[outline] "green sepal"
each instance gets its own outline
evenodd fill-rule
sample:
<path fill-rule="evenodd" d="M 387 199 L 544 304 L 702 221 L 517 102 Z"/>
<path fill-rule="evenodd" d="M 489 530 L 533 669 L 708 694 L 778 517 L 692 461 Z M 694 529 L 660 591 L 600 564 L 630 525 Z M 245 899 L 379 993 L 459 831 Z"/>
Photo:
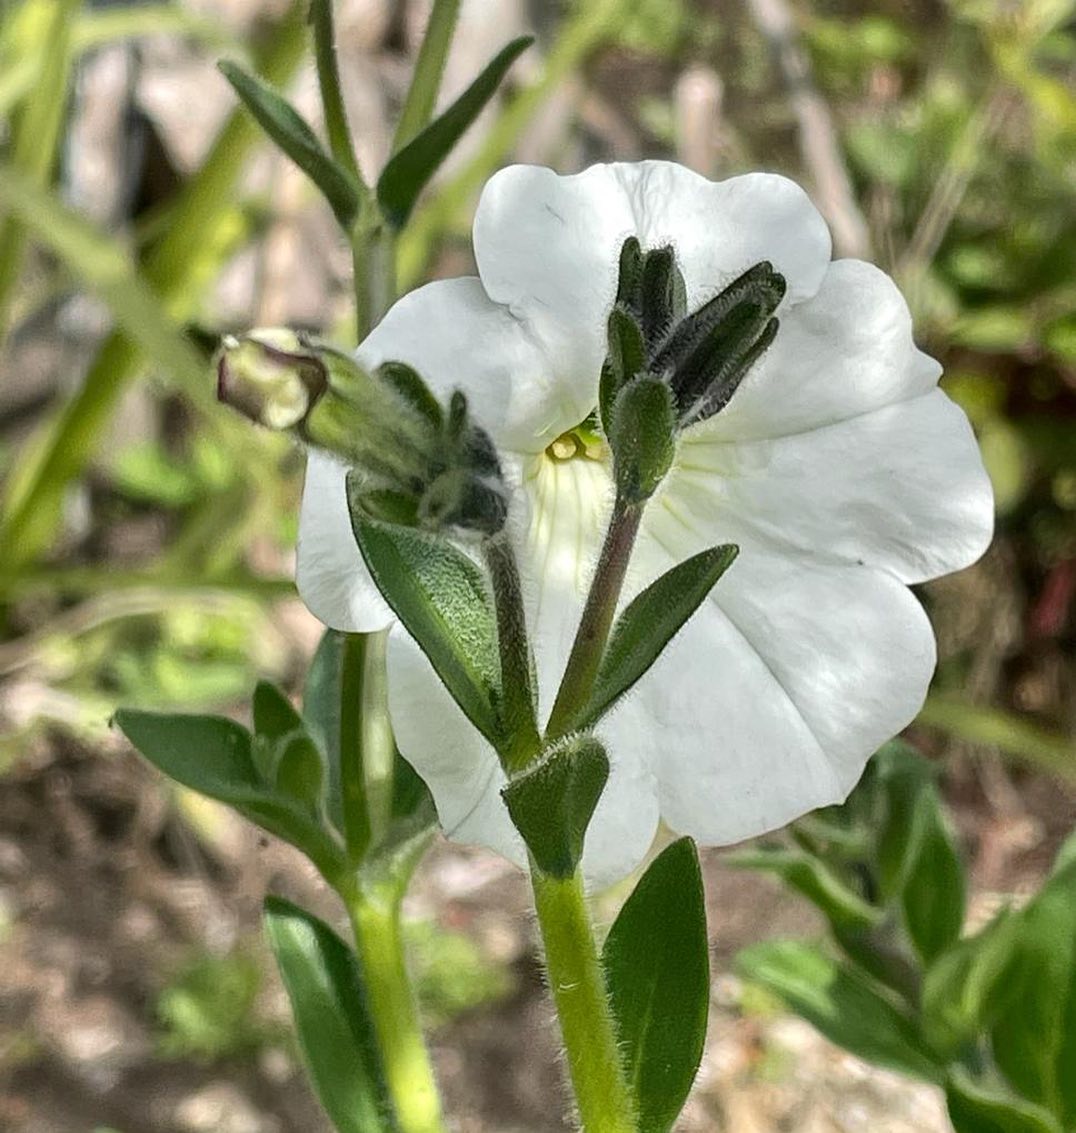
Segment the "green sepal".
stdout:
<path fill-rule="evenodd" d="M 777 875 L 783 882 L 803 895 L 821 911 L 835 928 L 857 930 L 872 928 L 880 922 L 883 914 L 864 900 L 850 888 L 820 860 L 801 851 L 788 849 L 759 847 L 731 853 L 723 860 L 732 867 L 765 871 Z"/>
<path fill-rule="evenodd" d="M 419 195 L 443 161 L 495 93 L 512 64 L 533 41 L 533 37 L 525 36 L 513 40 L 494 58 L 456 101 L 388 161 L 377 183 L 377 198 L 385 217 L 394 228 L 399 229 L 405 225 Z"/>
<path fill-rule="evenodd" d="M 348 476 L 348 493 L 353 531 L 367 567 L 382 596 L 429 659 L 436 673 L 466 716 L 494 747 L 499 749 L 503 741 L 499 714 L 502 699 L 496 616 L 486 577 L 473 561 L 441 537 L 371 519 L 362 511 L 354 477 Z"/>
<path fill-rule="evenodd" d="M 610 313 L 607 325 L 608 352 L 601 372 L 599 390 L 599 410 L 603 429 L 608 437 L 611 431 L 613 408 L 618 394 L 625 384 L 647 370 L 647 350 L 642 328 L 635 316 L 626 305 L 617 304 Z"/>
<path fill-rule="evenodd" d="M 338 877 L 343 867 L 343 853 L 334 839 L 321 827 L 307 809 L 265 783 L 253 759 L 251 734 L 239 724 L 222 717 L 167 714 L 119 709 L 113 721 L 147 760 L 180 784 L 229 805 L 256 824 L 301 849 L 329 880 Z"/>
<path fill-rule="evenodd" d="M 314 183 L 328 202 L 341 227 L 349 231 L 358 213 L 360 205 L 360 188 L 351 174 L 326 151 L 312 129 L 290 103 L 260 79 L 231 61 L 220 61 L 218 68 L 265 132 Z"/>
<path fill-rule="evenodd" d="M 389 361 L 380 365 L 377 370 L 378 376 L 395 390 L 398 395 L 417 413 L 424 417 L 431 427 L 439 433 L 444 426 L 444 413 L 440 404 L 422 377 L 409 365 L 396 361 Z"/>
<path fill-rule="evenodd" d="M 737 956 L 736 965 L 742 976 L 772 992 L 833 1042 L 869 1062 L 936 1084 L 943 1080 L 943 1069 L 919 1034 L 913 1021 L 853 968 L 840 963 L 816 946 L 796 941 L 772 941 L 748 947 Z"/>
<path fill-rule="evenodd" d="M 660 342 L 671 329 L 686 313 L 686 290 L 683 278 L 677 266 L 674 249 L 670 246 L 648 250 L 644 255 L 638 289 L 638 307 L 641 323 L 647 342 L 653 346 Z"/>
<path fill-rule="evenodd" d="M 650 375 L 640 375 L 622 387 L 614 403 L 610 423 L 609 440 L 614 456 L 614 472 L 618 494 L 628 503 L 641 503 L 652 496 L 671 466 L 676 452 L 676 410 L 672 392 L 667 384 Z"/>
<path fill-rule="evenodd" d="M 946 1098 L 949 1117 L 956 1133 L 1063 1133 L 1061 1125 L 1048 1111 L 1008 1092 L 1003 1087 L 977 1082 L 958 1067 L 954 1067 L 946 1084 Z"/>
<path fill-rule="evenodd" d="M 512 821 L 522 836 L 537 866 L 547 875 L 563 879 L 573 874 L 582 856 L 586 831 L 608 778 L 609 762 L 601 743 L 593 736 L 575 735 L 561 741 L 521 774 L 511 779 L 501 792 Z"/>
<path fill-rule="evenodd" d="M 265 929 L 290 1001 L 299 1043 L 316 1094 L 339 1133 L 398 1133 L 385 1082 L 378 1042 L 367 1006 L 368 995 L 359 963 L 350 947 L 320 919 L 281 898 L 269 897 L 264 904 Z"/>
<path fill-rule="evenodd" d="M 604 715 L 650 668 L 670 641 L 692 615 L 736 557 L 739 549 L 732 545 L 722 545 L 699 553 L 672 568 L 636 596 L 617 619 L 602 658 L 589 701 L 575 727 L 589 727 Z"/>
<path fill-rule="evenodd" d="M 708 1016 L 710 976 L 704 892 L 696 848 L 690 838 L 682 838 L 668 846 L 651 864 L 623 906 L 606 939 L 601 958 L 620 1044 L 626 1077 L 636 1101 L 640 1133 L 667 1133 L 679 1115 L 701 1062 Z"/>

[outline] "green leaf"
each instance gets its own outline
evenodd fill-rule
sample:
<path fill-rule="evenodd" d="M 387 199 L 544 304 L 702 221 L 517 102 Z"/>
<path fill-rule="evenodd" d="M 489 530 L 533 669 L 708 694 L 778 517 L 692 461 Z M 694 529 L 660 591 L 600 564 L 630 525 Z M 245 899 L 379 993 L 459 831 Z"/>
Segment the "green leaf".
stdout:
<path fill-rule="evenodd" d="M 899 897 L 905 926 L 919 956 L 928 964 L 959 938 L 965 914 L 966 887 L 963 866 L 943 815 L 942 806 L 929 764 L 904 744 L 890 745 L 881 756 L 879 774 L 884 787 L 886 812 L 882 821 L 878 844 L 879 878 L 882 893 L 891 900 Z"/>
<path fill-rule="evenodd" d="M 249 111 L 272 141 L 312 180 L 327 200 L 341 226 L 349 231 L 359 212 L 361 191 L 357 182 L 325 149 L 308 124 L 284 98 L 261 80 L 232 61 L 220 61 L 218 67 Z"/>
<path fill-rule="evenodd" d="M 724 858 L 725 862 L 735 868 L 756 869 L 774 873 L 790 887 L 798 891 L 820 909 L 834 927 L 845 929 L 857 929 L 870 928 L 878 923 L 882 914 L 845 885 L 824 863 L 812 856 L 796 850 L 759 848 L 731 853 Z"/>
<path fill-rule="evenodd" d="M 444 539 L 411 529 L 367 519 L 353 501 L 353 477 L 348 479 L 352 526 L 365 562 L 384 599 L 428 657 L 437 674 L 464 713 L 493 746 L 499 748 L 502 740 L 498 711 L 501 698 L 496 616 L 486 580 L 476 564 Z"/>
<path fill-rule="evenodd" d="M 410 85 L 398 119 L 392 147 L 392 153 L 398 152 L 426 126 L 432 116 L 442 79 L 445 63 L 458 21 L 460 0 L 433 0 L 432 10 L 429 15 Z"/>
<path fill-rule="evenodd" d="M 1051 1110 L 1066 1129 L 1076 1123 L 1076 1035 L 1076 860 L 1053 873 L 1033 900 L 1018 914 L 1017 934 L 1012 958 L 1003 978 L 1013 1008 L 1001 1017 L 992 1031 L 994 1060 L 1012 1085 L 1026 1098 Z"/>
<path fill-rule="evenodd" d="M 972 1080 L 963 1070 L 955 1068 L 946 1084 L 946 1099 L 949 1116 L 956 1133 L 1062 1133 L 1062 1128 L 1049 1112 L 1003 1090 L 993 1089 Z"/>
<path fill-rule="evenodd" d="M 275 770 L 275 786 L 280 793 L 316 813 L 321 801 L 324 779 L 324 770 L 320 751 L 313 739 L 302 730 L 297 730 L 288 738 L 279 742 L 281 747 Z"/>
<path fill-rule="evenodd" d="M 641 592 L 625 609 L 616 622 L 601 662 L 589 703 L 573 727 L 587 727 L 595 722 L 646 673 L 668 643 L 695 611 L 736 557 L 739 549 L 732 545 L 722 545 L 699 553 L 672 568 Z"/>
<path fill-rule="evenodd" d="M 270 682 L 259 681 L 255 689 L 253 700 L 253 720 L 255 734 L 274 740 L 280 739 L 303 726 L 303 720 L 284 693 Z"/>
<path fill-rule="evenodd" d="M 581 859 L 586 831 L 608 778 L 609 763 L 602 744 L 592 736 L 575 735 L 556 745 L 538 761 L 508 783 L 501 793 L 513 822 L 522 836 L 539 868 L 545 873 L 556 878 L 570 878 Z"/>
<path fill-rule="evenodd" d="M 394 1133 L 397 1127 L 390 1108 L 376 1036 L 366 1006 L 367 994 L 357 958 L 344 941 L 319 919 L 283 899 L 270 897 L 265 902 L 265 929 L 291 1003 L 298 1039 L 317 1095 L 339 1133 Z"/>
<path fill-rule="evenodd" d="M 739 953 L 736 963 L 741 975 L 775 993 L 788 1007 L 813 1024 L 826 1038 L 865 1060 L 923 1080 L 939 1083 L 943 1074 L 920 1039 L 912 1021 L 853 969 L 842 965 L 814 945 L 793 941 L 772 941 L 753 946 Z"/>
<path fill-rule="evenodd" d="M 918 848 L 913 867 L 904 886 L 902 900 L 905 925 L 919 955 L 928 965 L 959 938 L 965 915 L 966 886 L 963 866 L 943 817 L 937 792 L 932 784 L 920 795 L 918 808 L 921 813 Z"/>
<path fill-rule="evenodd" d="M 629 1083 L 637 1102 L 641 1133 L 665 1133 L 677 1118 L 691 1087 L 703 1053 L 709 1002 L 709 966 L 704 894 L 696 849 L 691 839 L 683 838 L 669 845 L 651 864 L 623 906 L 606 939 L 601 955 Z"/>
<path fill-rule="evenodd" d="M 263 782 L 253 760 L 250 732 L 224 717 L 167 714 L 119 709 L 113 721 L 146 759 L 177 783 L 229 805 L 260 826 L 303 850 L 328 879 L 337 875 L 342 866 L 340 849 L 309 814 L 293 800 L 281 797 Z"/>
<path fill-rule="evenodd" d="M 1009 1007 L 1010 998 L 1002 982 L 1012 957 L 1018 926 L 1018 918 L 1008 910 L 1004 910 L 976 935 L 957 942 L 933 962 L 925 974 L 922 987 L 921 1012 L 925 1033 L 936 1050 L 955 1055 L 963 1045 L 994 1025 Z"/>
<path fill-rule="evenodd" d="M 534 41 L 532 36 L 516 38 L 498 54 L 459 98 L 444 112 L 389 160 L 377 182 L 377 198 L 389 223 L 398 230 L 404 226 L 420 193 L 445 158 L 494 94 L 513 62 Z"/>

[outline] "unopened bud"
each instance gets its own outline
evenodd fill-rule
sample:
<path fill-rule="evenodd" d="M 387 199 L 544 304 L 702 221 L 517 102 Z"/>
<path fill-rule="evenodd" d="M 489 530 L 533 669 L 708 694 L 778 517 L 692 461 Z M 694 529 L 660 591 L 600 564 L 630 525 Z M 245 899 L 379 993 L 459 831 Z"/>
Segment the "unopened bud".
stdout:
<path fill-rule="evenodd" d="M 454 527 L 492 534 L 502 528 L 507 514 L 507 496 L 496 451 L 488 436 L 471 420 L 465 396 L 456 392 L 445 412 L 416 371 L 401 362 L 387 362 L 370 372 L 347 354 L 290 330 L 268 329 L 224 340 L 217 364 L 219 398 L 259 424 L 292 433 L 304 443 L 329 452 L 353 470 L 354 497 L 371 516 L 391 522 L 435 529 Z"/>
<path fill-rule="evenodd" d="M 217 393 L 219 400 L 230 405 L 255 422 L 276 430 L 286 430 L 298 426 L 328 386 L 324 368 L 295 332 L 281 328 L 266 328 L 239 338 L 228 336 L 224 338 L 217 362 Z"/>

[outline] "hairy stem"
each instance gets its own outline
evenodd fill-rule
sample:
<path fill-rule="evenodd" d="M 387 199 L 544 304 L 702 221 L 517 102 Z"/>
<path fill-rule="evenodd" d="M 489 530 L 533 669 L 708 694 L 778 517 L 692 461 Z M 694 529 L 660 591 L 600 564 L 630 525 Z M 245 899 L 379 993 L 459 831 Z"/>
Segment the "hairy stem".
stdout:
<path fill-rule="evenodd" d="M 364 973 L 368 1005 L 380 1049 L 386 1081 L 400 1133 L 444 1133 L 437 1088 L 419 1019 L 418 1008 L 406 968 L 400 910 L 402 891 L 398 886 L 379 886 L 363 888 L 355 887 L 344 895 L 355 938 L 359 962 Z"/>
<path fill-rule="evenodd" d="M 615 504 L 577 633 L 546 731 L 546 741 L 552 741 L 570 731 L 578 714 L 587 704 L 610 631 L 642 515 L 642 504 L 625 504 L 619 497 Z"/>
<path fill-rule="evenodd" d="M 621 1066 L 616 1031 L 580 875 L 561 880 L 544 875 L 532 861 L 531 868 L 532 883 L 551 990 L 555 1001 L 583 1133 L 636 1133 L 637 1127 L 632 1098 Z"/>

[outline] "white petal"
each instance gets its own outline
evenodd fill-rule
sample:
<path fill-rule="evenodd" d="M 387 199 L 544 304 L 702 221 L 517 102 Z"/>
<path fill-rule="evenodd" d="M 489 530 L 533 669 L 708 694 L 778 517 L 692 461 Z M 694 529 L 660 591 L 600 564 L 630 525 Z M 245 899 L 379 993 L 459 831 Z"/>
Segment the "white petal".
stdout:
<path fill-rule="evenodd" d="M 817 293 L 809 301 L 781 311 L 777 339 L 750 372 L 724 411 L 688 432 L 687 439 L 750 440 L 802 433 L 922 395 L 935 388 L 942 366 L 914 346 L 910 311 L 895 284 L 882 270 L 860 260 L 840 260 L 830 264 Z"/>
<path fill-rule="evenodd" d="M 830 237 L 824 222 L 802 189 L 780 175 L 752 174 L 714 183 L 675 163 L 652 161 L 634 164 L 596 165 L 577 175 L 562 177 L 543 167 L 512 166 L 496 174 L 484 189 L 474 222 L 475 255 L 485 288 L 493 300 L 507 304 L 543 344 L 564 380 L 578 387 L 580 419 L 593 407 L 597 377 L 605 354 L 605 323 L 616 292 L 619 249 L 625 238 L 634 233 L 646 248 L 672 243 L 687 284 L 689 307 L 696 307 L 753 264 L 769 259 L 786 277 L 789 287 L 786 303 L 799 302 L 817 290 L 830 256 Z"/>
<path fill-rule="evenodd" d="M 399 625 L 389 636 L 387 660 L 389 711 L 399 750 L 424 780 L 433 795 L 442 828 L 449 839 L 486 846 L 522 866 L 526 861 L 525 847 L 512 825 L 499 793 L 506 780 L 493 750 L 471 724 L 440 682 L 422 651 Z"/>
<path fill-rule="evenodd" d="M 619 252 L 623 240 L 635 231 L 634 217 L 624 194 L 605 166 L 594 166 L 579 174 L 563 177 L 544 167 L 515 165 L 500 171 L 485 184 L 473 224 L 474 253 L 483 284 L 492 300 L 505 304 L 543 346 L 568 394 L 575 398 L 575 425 L 596 406 L 598 381 L 606 350 L 606 322 L 616 293 Z"/>
<path fill-rule="evenodd" d="M 818 429 L 771 440 L 724 443 L 695 439 L 683 448 L 678 468 L 646 521 L 679 524 L 697 537 L 697 546 L 730 541 L 824 561 L 838 561 L 884 568 L 906 583 L 920 582 L 974 563 L 989 544 L 993 526 L 992 491 L 967 417 L 939 389 L 924 395 Z"/>
<path fill-rule="evenodd" d="M 297 555 L 296 584 L 301 598 L 314 616 L 333 629 L 351 632 L 371 632 L 382 629 L 392 622 L 393 616 L 369 575 L 353 535 L 346 498 L 345 469 L 323 453 L 311 449 L 308 455 L 300 517 Z"/>
<path fill-rule="evenodd" d="M 615 164 L 609 168 L 627 195 L 634 214 L 637 234 L 645 248 L 672 243 L 687 286 L 689 309 L 695 308 L 753 265 L 767 259 L 787 280 L 786 304 L 795 304 L 816 293 L 832 254 L 829 229 L 803 189 L 789 179 L 775 174 L 753 173 L 713 182 L 679 164 L 661 161 Z"/>
<path fill-rule="evenodd" d="M 870 754 L 914 718 L 923 701 L 935 663 L 934 640 L 928 620 L 913 595 L 890 575 L 866 567 L 820 566 L 748 551 L 736 563 L 642 681 L 601 727 L 615 752 L 638 750 L 650 761 L 660 785 L 661 817 L 677 832 L 692 835 L 705 844 L 727 844 L 774 829 L 817 807 L 842 801 L 857 781 Z M 639 549 L 656 571 L 683 557 L 682 547 L 659 554 L 651 537 L 644 537 Z"/>
<path fill-rule="evenodd" d="M 491 301 L 476 277 L 463 277 L 430 283 L 399 299 L 360 346 L 356 357 L 371 368 L 385 361 L 402 361 L 415 368 L 442 402 L 457 387 L 468 395 L 475 418 L 488 430 L 499 447 L 518 452 L 539 452 L 561 433 L 578 424 L 594 406 L 597 372 L 586 398 L 587 408 L 581 411 L 575 392 L 560 379 L 552 363 L 507 309 Z"/>

